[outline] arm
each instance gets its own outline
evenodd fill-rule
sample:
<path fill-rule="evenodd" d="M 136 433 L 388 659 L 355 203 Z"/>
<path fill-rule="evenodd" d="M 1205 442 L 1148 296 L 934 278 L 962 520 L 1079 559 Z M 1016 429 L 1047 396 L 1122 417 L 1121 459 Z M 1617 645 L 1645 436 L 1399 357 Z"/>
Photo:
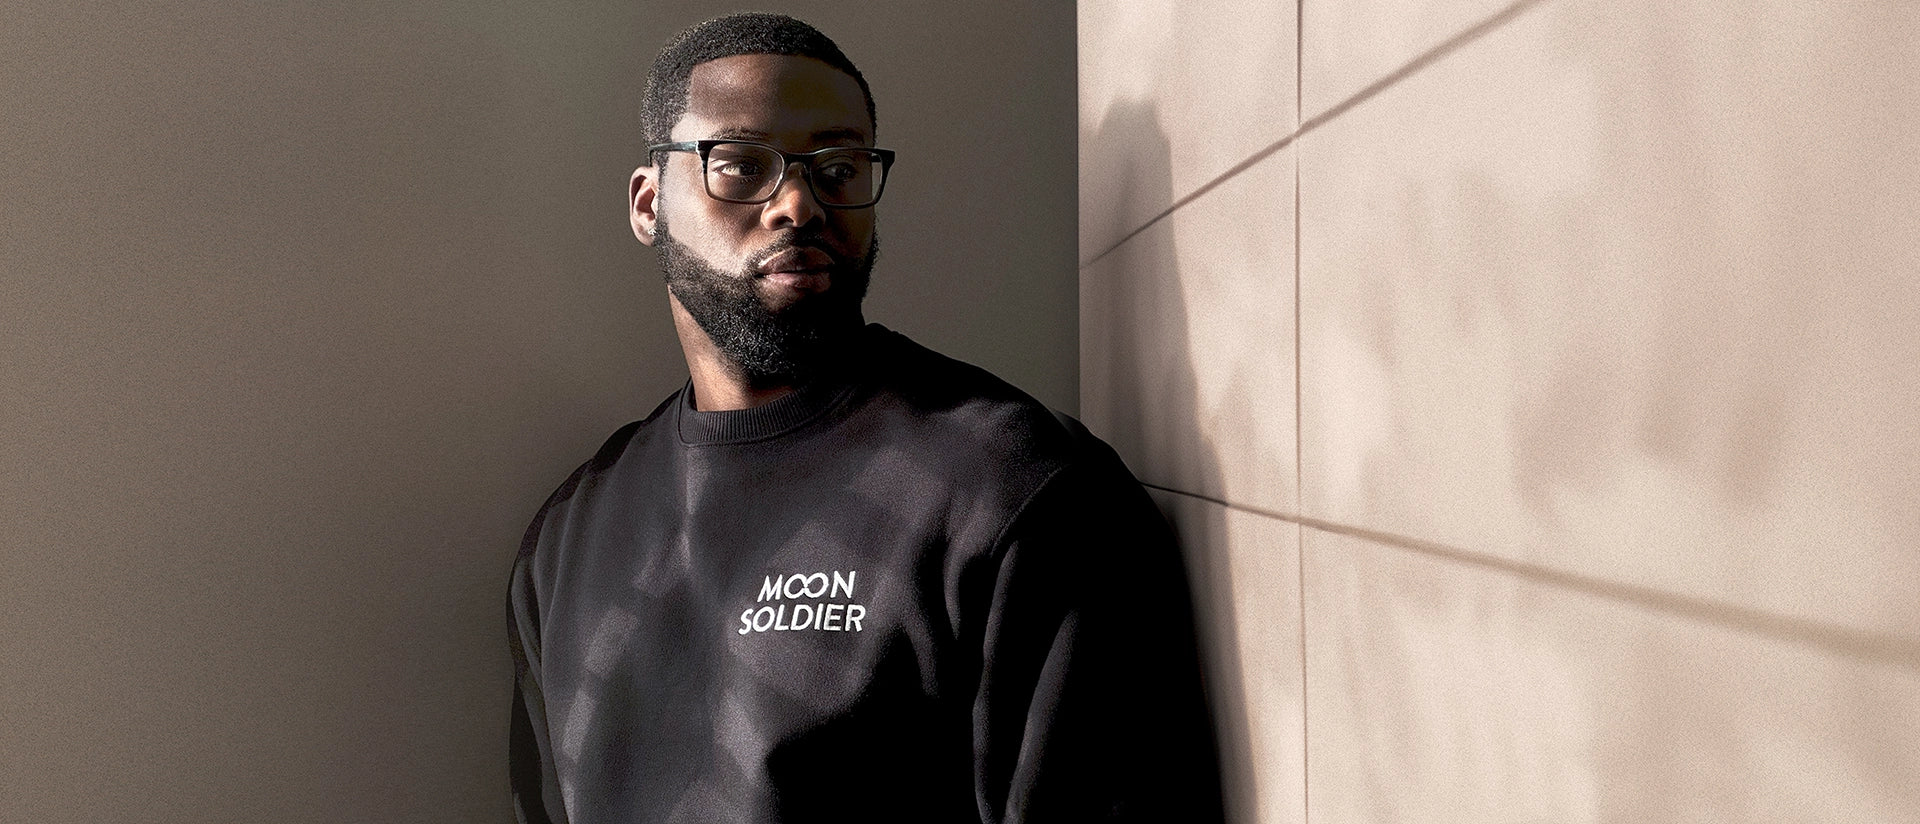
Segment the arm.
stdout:
<path fill-rule="evenodd" d="M 539 616 L 530 570 L 530 552 L 542 520 L 537 518 L 512 572 L 508 602 L 508 638 L 514 666 L 514 692 L 509 743 L 509 777 L 517 820 L 522 824 L 563 824 L 567 821 L 556 774 L 541 685 Z"/>
<path fill-rule="evenodd" d="M 1222 818 L 1218 757 L 1203 687 L 1184 567 L 1169 529 L 1144 491 L 1104 445 L 1093 441 L 1087 459 L 1058 473 L 1027 503 L 1005 532 L 984 640 L 982 682 L 974 704 L 975 784 L 983 819 L 988 822 L 1139 821 L 1219 822 Z"/>

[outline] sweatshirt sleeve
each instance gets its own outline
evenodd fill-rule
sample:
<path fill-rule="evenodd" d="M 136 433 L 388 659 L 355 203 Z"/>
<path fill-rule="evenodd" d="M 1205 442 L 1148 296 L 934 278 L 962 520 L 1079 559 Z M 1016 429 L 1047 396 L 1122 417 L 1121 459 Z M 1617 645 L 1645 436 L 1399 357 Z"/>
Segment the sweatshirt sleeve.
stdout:
<path fill-rule="evenodd" d="M 984 822 L 1217 822 L 1223 819 L 1218 756 L 1199 663 L 1188 580 L 1170 530 L 1145 492 L 1104 444 L 1097 444 L 1100 459 L 1065 468 L 1050 478 L 1015 517 L 1000 540 L 1001 553 L 984 635 L 982 679 L 973 708 L 976 796 Z"/>
<path fill-rule="evenodd" d="M 541 681 L 539 614 L 531 571 L 531 550 L 537 539 L 542 518 L 536 518 L 512 571 L 508 600 L 508 641 L 514 668 L 514 686 L 509 735 L 509 776 L 515 812 L 520 824 L 566 824 L 567 820 L 557 779 Z"/>

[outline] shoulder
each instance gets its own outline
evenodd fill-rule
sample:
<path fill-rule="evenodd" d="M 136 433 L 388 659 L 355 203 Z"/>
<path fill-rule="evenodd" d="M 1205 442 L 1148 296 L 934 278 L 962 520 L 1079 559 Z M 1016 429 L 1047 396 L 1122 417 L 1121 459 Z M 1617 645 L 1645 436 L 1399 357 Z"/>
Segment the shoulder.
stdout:
<path fill-rule="evenodd" d="M 877 402 L 917 423 L 923 436 L 965 445 L 1005 458 L 1066 459 L 1074 439 L 1066 418 L 1030 395 L 981 367 L 941 354 L 876 324 L 869 328 Z"/>
<path fill-rule="evenodd" d="M 655 438 L 662 425 L 662 419 L 681 395 L 678 390 L 664 400 L 646 417 L 623 425 L 614 431 L 587 460 L 577 466 L 554 490 L 538 510 L 528 530 L 522 554 L 530 553 L 538 538 L 544 533 L 564 525 L 566 512 L 579 500 L 590 496 L 630 453 L 640 449 Z"/>
<path fill-rule="evenodd" d="M 983 471 L 1014 472 L 1034 492 L 1050 476 L 1070 468 L 1078 475 L 1106 476 L 1137 485 L 1114 451 L 1071 416 L 1050 407 L 983 368 L 943 355 L 876 324 L 868 328 L 879 387 L 873 403 L 892 406 L 891 413 L 909 421 L 919 443 L 932 450 L 973 456 Z"/>

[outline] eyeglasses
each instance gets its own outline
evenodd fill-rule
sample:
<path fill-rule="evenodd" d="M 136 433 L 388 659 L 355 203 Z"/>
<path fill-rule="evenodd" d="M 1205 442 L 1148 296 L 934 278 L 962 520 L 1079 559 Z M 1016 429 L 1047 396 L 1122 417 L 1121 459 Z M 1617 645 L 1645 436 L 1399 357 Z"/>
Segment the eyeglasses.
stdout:
<path fill-rule="evenodd" d="M 701 158 L 706 191 L 711 197 L 726 202 L 746 204 L 765 203 L 773 197 L 793 163 L 801 163 L 804 176 L 817 203 L 831 208 L 859 208 L 873 205 L 879 198 L 895 153 L 891 150 L 867 147 L 833 147 L 805 153 L 788 153 L 761 143 L 727 140 L 700 140 L 650 145 L 648 152 L 677 151 L 697 152 Z"/>

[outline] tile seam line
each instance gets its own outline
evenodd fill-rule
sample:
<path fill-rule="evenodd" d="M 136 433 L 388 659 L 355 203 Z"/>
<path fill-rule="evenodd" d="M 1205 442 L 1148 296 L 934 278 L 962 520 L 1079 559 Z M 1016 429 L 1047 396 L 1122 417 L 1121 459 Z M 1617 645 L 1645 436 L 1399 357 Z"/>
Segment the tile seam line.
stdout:
<path fill-rule="evenodd" d="M 1111 254 L 1132 239 L 1192 202 L 1334 119 L 1443 58 L 1488 34 L 1546 0 L 1518 0 L 1424 52 L 1323 112 L 1300 123 L 1292 133 L 1261 149 L 1184 196 L 1089 259 L 1080 262 L 1078 268 L 1085 269 Z"/>
<path fill-rule="evenodd" d="M 1298 654 L 1300 678 L 1300 732 L 1301 794 L 1300 811 L 1302 824 L 1312 823 L 1311 698 L 1308 665 L 1307 553 L 1303 530 L 1296 524 L 1293 529 L 1296 554 L 1296 590 L 1298 614 Z M 1304 511 L 1303 489 L 1304 479 L 1303 462 L 1299 460 L 1304 433 L 1302 421 L 1303 387 L 1301 375 L 1302 354 L 1302 259 L 1301 255 L 1302 203 L 1300 153 L 1296 150 L 1290 154 L 1294 166 L 1293 191 L 1293 355 L 1295 400 L 1294 511 Z M 1304 64 L 1305 0 L 1296 0 L 1295 40 L 1295 122 L 1301 124 L 1304 111 Z"/>
<path fill-rule="evenodd" d="M 1142 482 L 1143 487 L 1216 504 L 1225 508 L 1290 523 L 1306 528 L 1358 539 L 1387 548 L 1498 572 L 1532 583 L 1570 591 L 1773 640 L 1792 642 L 1853 659 L 1896 666 L 1912 671 L 1920 671 L 1920 640 L 1880 632 L 1864 631 L 1811 621 L 1638 585 L 1603 580 L 1400 535 L 1233 502 L 1213 496 Z"/>

